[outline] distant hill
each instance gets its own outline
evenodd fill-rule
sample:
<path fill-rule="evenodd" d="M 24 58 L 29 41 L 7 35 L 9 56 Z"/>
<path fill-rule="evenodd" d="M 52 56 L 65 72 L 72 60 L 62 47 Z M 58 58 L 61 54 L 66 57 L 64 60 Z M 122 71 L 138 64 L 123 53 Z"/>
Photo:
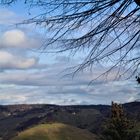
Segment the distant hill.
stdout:
<path fill-rule="evenodd" d="M 97 137 L 93 134 L 85 130 L 80 129 L 69 125 L 67 125 L 60 123 L 53 123 L 51 124 L 44 124 L 38 125 L 34 127 L 24 131 L 18 134 L 19 135 L 14 138 L 10 140 L 97 140 Z"/>
<path fill-rule="evenodd" d="M 66 106 L 50 105 L 40 104 L 36 104 L 34 105 L 16 105 L 0 106 L 0 140 L 8 140 L 12 137 L 16 135 L 20 132 L 35 126 L 36 125 L 45 123 L 56 122 L 62 123 L 77 127 L 82 129 L 86 129 L 95 134 L 100 134 L 103 129 L 102 128 L 106 119 L 108 119 L 110 116 L 111 109 L 109 105 L 80 105 Z M 131 103 L 123 104 L 123 106 L 128 118 L 138 122 L 140 122 L 140 102 L 133 102 Z"/>

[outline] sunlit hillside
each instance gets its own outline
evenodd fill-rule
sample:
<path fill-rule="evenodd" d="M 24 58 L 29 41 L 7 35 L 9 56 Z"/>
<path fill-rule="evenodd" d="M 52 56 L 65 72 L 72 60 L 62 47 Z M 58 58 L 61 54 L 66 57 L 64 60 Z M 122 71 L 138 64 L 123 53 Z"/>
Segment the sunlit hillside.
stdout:
<path fill-rule="evenodd" d="M 59 123 L 53 123 L 51 124 L 42 124 L 29 129 L 24 131 L 20 133 L 14 138 L 11 140 L 97 140 L 97 137 L 93 134 L 87 131 L 88 130 L 83 130 L 72 126 Z"/>

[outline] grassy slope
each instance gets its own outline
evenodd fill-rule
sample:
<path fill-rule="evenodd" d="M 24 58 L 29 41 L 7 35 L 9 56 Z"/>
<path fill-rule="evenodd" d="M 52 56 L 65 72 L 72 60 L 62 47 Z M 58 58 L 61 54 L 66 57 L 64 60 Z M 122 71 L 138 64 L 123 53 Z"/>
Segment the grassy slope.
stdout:
<path fill-rule="evenodd" d="M 19 133 L 18 136 L 17 136 L 11 140 L 97 140 L 96 136 L 89 132 L 85 130 L 80 129 L 72 126 L 59 123 L 54 123 L 52 124 L 45 124 L 39 125 L 24 131 L 24 132 Z"/>

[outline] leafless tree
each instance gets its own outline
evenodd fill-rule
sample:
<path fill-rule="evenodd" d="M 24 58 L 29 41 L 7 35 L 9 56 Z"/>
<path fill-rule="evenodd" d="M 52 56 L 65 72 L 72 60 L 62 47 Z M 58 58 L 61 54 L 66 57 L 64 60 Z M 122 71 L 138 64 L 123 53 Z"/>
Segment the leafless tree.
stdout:
<path fill-rule="evenodd" d="M 49 54 L 48 48 L 52 47 L 56 53 L 68 51 L 75 53 L 79 53 L 82 49 L 84 52 L 83 59 L 82 63 L 77 66 L 75 72 L 80 71 L 88 67 L 93 67 L 96 63 L 100 64 L 105 65 L 109 68 L 101 75 L 105 75 L 112 71 L 112 70 L 117 69 L 117 77 L 130 73 L 128 77 L 133 75 L 139 71 L 140 61 L 140 0 L 23 0 L 30 8 L 34 8 L 38 7 L 40 9 L 39 14 L 23 22 L 25 24 L 34 24 L 45 27 L 47 33 L 48 32 L 51 33 L 50 39 L 46 39 L 46 42 L 42 45 L 43 52 L 48 52 Z M 18 0 L 1 0 L 1 4 L 12 4 Z"/>

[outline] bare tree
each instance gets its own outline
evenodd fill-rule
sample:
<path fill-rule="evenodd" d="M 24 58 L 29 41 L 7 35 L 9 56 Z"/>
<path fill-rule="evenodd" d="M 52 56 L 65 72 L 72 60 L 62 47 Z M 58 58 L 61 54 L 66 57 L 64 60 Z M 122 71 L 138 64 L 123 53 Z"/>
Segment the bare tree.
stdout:
<path fill-rule="evenodd" d="M 38 7 L 40 10 L 39 14 L 34 17 L 23 22 L 25 24 L 34 24 L 42 26 L 46 29 L 47 32 L 51 32 L 50 39 L 46 39 L 46 41 L 43 45 L 42 50 L 44 52 L 49 52 L 47 48 L 52 47 L 56 53 L 68 51 L 75 53 L 79 53 L 82 49 L 85 52 L 83 58 L 84 56 L 82 63 L 77 66 L 75 72 L 80 71 L 88 67 L 93 66 L 97 63 L 107 66 L 109 68 L 101 75 L 105 75 L 117 68 L 117 73 L 116 71 L 117 78 L 125 74 L 130 72 L 130 75 L 128 77 L 133 75 L 138 72 L 140 64 L 140 0 L 23 0 L 30 8 L 34 8 Z M 1 0 L 1 4 L 12 4 L 18 0 Z M 56 45 L 56 41 L 58 45 Z"/>

